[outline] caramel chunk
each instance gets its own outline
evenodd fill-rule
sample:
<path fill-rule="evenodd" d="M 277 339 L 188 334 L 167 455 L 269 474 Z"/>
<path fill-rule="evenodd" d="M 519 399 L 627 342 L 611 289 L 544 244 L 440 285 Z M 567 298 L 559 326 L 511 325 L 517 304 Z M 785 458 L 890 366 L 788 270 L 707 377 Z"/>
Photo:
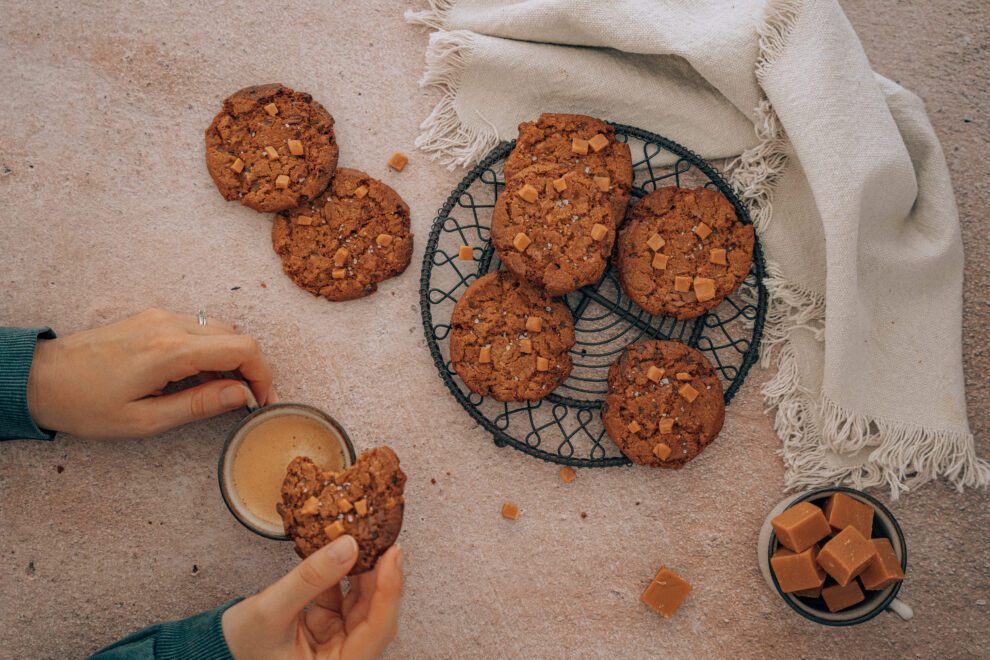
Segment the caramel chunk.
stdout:
<path fill-rule="evenodd" d="M 345 264 L 349 255 L 349 251 L 345 248 L 339 248 L 334 255 L 334 261 L 336 265 L 341 266 Z"/>
<path fill-rule="evenodd" d="M 400 172 L 405 168 L 408 163 L 408 157 L 400 152 L 394 152 L 387 162 L 387 165 L 395 171 Z"/>
<path fill-rule="evenodd" d="M 279 153 L 274 147 L 270 146 L 266 146 L 265 149 L 266 156 L 271 160 L 275 160 L 279 159 Z"/>
<path fill-rule="evenodd" d="M 230 165 L 230 169 L 236 173 L 241 173 L 244 168 L 244 161 L 239 157 L 234 160 L 234 162 Z"/>
<path fill-rule="evenodd" d="M 550 363 L 548 359 L 543 357 L 538 356 L 536 360 L 536 367 L 537 371 L 544 372 L 549 371 L 550 367 Z"/>
<path fill-rule="evenodd" d="M 354 509 L 358 516 L 362 516 L 366 515 L 368 511 L 368 507 L 366 499 L 362 499 L 354 502 Z"/>
<path fill-rule="evenodd" d="M 536 333 L 541 331 L 542 327 L 542 318 L 537 316 L 528 316 L 526 320 L 525 327 L 527 332 L 532 333 Z"/>
<path fill-rule="evenodd" d="M 814 588 L 798 590 L 791 592 L 793 595 L 802 597 L 807 598 L 820 598 L 822 591 L 823 586 L 819 586 Z"/>
<path fill-rule="evenodd" d="M 675 276 L 674 290 L 680 292 L 687 292 L 691 290 L 692 285 L 693 281 L 692 278 L 685 276 Z"/>
<path fill-rule="evenodd" d="M 275 184 L 276 189 L 287 189 L 290 182 L 290 178 L 286 175 L 283 174 L 276 177 Z"/>
<path fill-rule="evenodd" d="M 576 478 L 576 473 L 574 469 L 568 466 L 566 466 L 560 469 L 559 474 L 560 478 L 566 483 L 572 483 Z"/>
<path fill-rule="evenodd" d="M 802 552 L 815 544 L 830 533 L 830 529 L 826 519 L 820 508 L 806 501 L 793 505 L 777 516 L 770 522 L 779 541 L 787 548 L 795 552 Z"/>
<path fill-rule="evenodd" d="M 519 510 L 517 506 L 513 503 L 509 502 L 505 502 L 502 506 L 501 513 L 502 517 L 511 520 L 516 520 L 518 516 Z"/>
<path fill-rule="evenodd" d="M 646 375 L 648 379 L 656 383 L 659 383 L 665 372 L 665 370 L 661 368 L 656 367 L 655 365 L 651 365 L 648 369 Z"/>
<path fill-rule="evenodd" d="M 655 456 L 661 460 L 666 460 L 670 456 L 672 452 L 672 448 L 666 444 L 661 443 L 654 446 L 653 452 Z"/>
<path fill-rule="evenodd" d="M 802 552 L 795 553 L 786 548 L 778 548 L 770 559 L 770 563 L 781 591 L 788 593 L 808 589 L 821 588 L 825 580 L 826 575 L 824 570 L 815 562 L 819 551 L 817 545 L 813 545 Z"/>
<path fill-rule="evenodd" d="M 699 223 L 693 230 L 696 235 L 703 240 L 710 236 L 712 232 L 711 228 L 703 222 L 699 222 Z"/>
<path fill-rule="evenodd" d="M 714 248 L 710 250 L 710 254 L 709 259 L 710 263 L 721 265 L 727 265 L 727 254 L 725 249 L 721 248 Z"/>
<path fill-rule="evenodd" d="M 270 116 L 274 116 L 278 114 L 278 109 L 277 105 L 273 103 L 270 103 L 266 105 L 265 104 L 264 109 Z"/>
<path fill-rule="evenodd" d="M 692 589 L 690 584 L 665 566 L 662 566 L 651 583 L 641 595 L 642 602 L 667 619 L 671 618 L 678 609 Z"/>
<path fill-rule="evenodd" d="M 513 245 L 517 250 L 521 252 L 525 250 L 532 242 L 530 238 L 523 232 L 518 232 L 513 240 Z"/>
<path fill-rule="evenodd" d="M 600 191 L 604 192 L 608 192 L 610 188 L 611 182 L 609 177 L 595 176 L 594 175 L 593 180 L 596 186 Z"/>
<path fill-rule="evenodd" d="M 685 383 L 678 391 L 681 396 L 689 403 L 691 403 L 698 397 L 699 393 L 691 384 Z"/>
<path fill-rule="evenodd" d="M 354 507 L 352 503 L 347 499 L 342 497 L 337 500 L 337 505 L 340 510 L 344 513 L 350 512 Z"/>
<path fill-rule="evenodd" d="M 539 191 L 533 186 L 529 184 L 525 184 L 517 191 L 517 195 L 525 201 L 531 203 L 537 202 Z"/>
<path fill-rule="evenodd" d="M 874 508 L 870 505 L 841 492 L 836 492 L 828 498 L 823 508 L 824 514 L 833 530 L 840 531 L 851 524 L 868 540 L 872 535 Z"/>
<path fill-rule="evenodd" d="M 367 196 L 369 190 L 367 186 L 362 185 L 355 189 L 354 194 L 358 198 L 363 198 Z"/>
<path fill-rule="evenodd" d="M 299 140 L 291 139 L 287 141 L 287 144 L 290 154 L 294 156 L 302 156 L 304 153 L 303 143 Z"/>
<path fill-rule="evenodd" d="M 609 141 L 607 137 L 600 133 L 598 133 L 588 140 L 588 145 L 597 153 L 609 145 Z"/>
<path fill-rule="evenodd" d="M 519 341 L 520 349 L 521 353 L 529 354 L 533 352 L 532 340 L 528 339 L 522 339 Z"/>
<path fill-rule="evenodd" d="M 657 251 L 663 247 L 667 242 L 657 233 L 653 233 L 647 241 L 647 245 L 654 251 Z"/>
<path fill-rule="evenodd" d="M 855 580 L 847 585 L 833 585 L 823 588 L 821 592 L 821 596 L 824 600 L 830 612 L 837 612 L 863 601 L 865 597 L 859 585 Z"/>
<path fill-rule="evenodd" d="M 333 279 L 344 279 L 347 274 L 347 270 L 343 268 L 334 269 L 331 274 Z"/>
<path fill-rule="evenodd" d="M 587 155 L 589 150 L 589 142 L 585 140 L 578 138 L 572 138 L 572 145 L 571 149 L 573 153 L 581 155 Z"/>
<path fill-rule="evenodd" d="M 562 177 L 557 179 L 553 180 L 552 184 L 554 189 L 558 192 L 563 192 L 567 187 L 567 183 L 565 178 Z"/>
<path fill-rule="evenodd" d="M 591 232 L 591 236 L 593 240 L 599 241 L 603 239 L 607 235 L 608 231 L 607 227 L 599 223 L 595 223 L 592 227 Z"/>
<path fill-rule="evenodd" d="M 491 354 L 491 346 L 485 346 L 480 349 L 479 354 L 479 363 L 492 363 Z"/>
<path fill-rule="evenodd" d="M 692 381 L 692 375 L 687 372 L 677 372 L 675 375 L 676 379 L 680 381 Z"/>
<path fill-rule="evenodd" d="M 713 279 L 705 278 L 694 278 L 693 285 L 696 297 L 699 302 L 703 302 L 714 299 L 715 295 L 715 282 Z"/>
<path fill-rule="evenodd" d="M 325 534 L 333 541 L 345 534 L 344 524 L 342 520 L 337 520 L 332 523 L 325 526 L 324 529 Z"/>
<path fill-rule="evenodd" d="M 473 261 L 473 248 L 467 245 L 463 245 L 459 247 L 458 258 L 463 261 Z"/>
<path fill-rule="evenodd" d="M 641 429 L 640 424 L 636 420 L 632 420 L 627 426 L 628 430 L 632 433 L 638 433 Z"/>
<path fill-rule="evenodd" d="M 303 504 L 303 505 L 299 510 L 300 515 L 314 515 L 319 512 L 320 503 L 319 499 L 314 496 L 310 496 Z"/>
<path fill-rule="evenodd" d="M 658 252 L 659 253 L 655 253 L 651 263 L 652 267 L 657 270 L 665 270 L 667 267 L 669 259 L 668 255 L 663 254 Z"/>
<path fill-rule="evenodd" d="M 387 247 L 393 242 L 394 238 L 391 234 L 383 233 L 376 236 L 376 244 L 382 247 Z"/>
<path fill-rule="evenodd" d="M 846 586 L 870 564 L 878 555 L 876 547 L 853 526 L 848 526 L 840 532 L 825 544 L 818 556 L 817 561 L 834 580 L 841 586 Z"/>
<path fill-rule="evenodd" d="M 309 226 L 313 224 L 313 217 L 304 215 L 300 215 L 295 217 L 296 224 L 304 226 Z"/>
<path fill-rule="evenodd" d="M 674 418 L 668 417 L 663 417 L 659 422 L 658 429 L 661 434 L 667 434 L 672 433 L 675 422 Z"/>
<path fill-rule="evenodd" d="M 877 538 L 869 540 L 877 552 L 877 556 L 863 571 L 859 577 L 864 588 L 868 590 L 881 590 L 903 579 L 904 573 L 900 563 L 889 540 L 885 538 Z"/>

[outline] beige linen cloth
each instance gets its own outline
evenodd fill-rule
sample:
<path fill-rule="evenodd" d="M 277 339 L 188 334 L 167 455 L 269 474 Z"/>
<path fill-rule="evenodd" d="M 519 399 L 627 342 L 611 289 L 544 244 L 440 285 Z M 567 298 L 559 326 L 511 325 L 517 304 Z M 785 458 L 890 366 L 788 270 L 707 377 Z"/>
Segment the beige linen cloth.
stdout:
<path fill-rule="evenodd" d="M 852 28 L 835 0 L 628 0 L 619 2 L 544 0 L 430 0 L 428 9 L 407 12 L 408 21 L 432 28 L 423 85 L 439 88 L 441 100 L 423 124 L 417 146 L 452 166 L 471 164 L 502 140 L 515 138 L 518 123 L 552 111 L 583 113 L 647 129 L 673 139 L 709 159 L 734 157 L 725 173 L 750 209 L 767 256 L 771 302 L 762 349 L 764 365 L 775 362 L 779 371 L 763 390 L 780 436 L 788 489 L 843 482 L 862 487 L 887 486 L 893 496 L 942 476 L 960 488 L 990 483 L 990 464 L 976 457 L 967 421 L 961 358 L 962 246 L 956 205 L 944 157 L 921 101 L 909 91 L 874 73 Z"/>

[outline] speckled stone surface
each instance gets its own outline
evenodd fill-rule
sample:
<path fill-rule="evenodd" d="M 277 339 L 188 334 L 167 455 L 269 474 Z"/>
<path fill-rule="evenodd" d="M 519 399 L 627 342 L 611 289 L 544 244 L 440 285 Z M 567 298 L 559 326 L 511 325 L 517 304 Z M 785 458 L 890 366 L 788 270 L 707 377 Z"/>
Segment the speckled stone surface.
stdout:
<path fill-rule="evenodd" d="M 392 657 L 975 657 L 990 646 L 990 496 L 933 484 L 893 504 L 909 542 L 910 565 L 902 595 L 917 611 L 910 624 L 887 615 L 853 629 L 825 629 L 798 618 L 766 587 L 755 565 L 755 539 L 764 514 L 783 496 L 778 444 L 757 390 L 769 374 L 756 370 L 729 408 L 723 433 L 701 458 L 680 472 L 630 468 L 586 471 L 564 486 L 553 467 L 509 449 L 498 449 L 445 391 L 424 345 L 418 309 L 418 264 L 433 215 L 459 177 L 413 152 L 417 126 L 436 98 L 417 88 L 428 34 L 403 24 L 401 2 L 256 4 L 231 0 L 214 4 L 137 3 L 127 9 L 48 0 L 23 3 L 0 1 L 0 247 L 0 323 L 49 324 L 63 334 L 131 314 L 153 304 L 190 313 L 200 306 L 256 335 L 273 361 L 281 396 L 323 406 L 345 424 L 359 448 L 387 441 L 398 451 L 408 476 L 406 521 L 400 539 L 407 551 L 408 586 Z M 214 466 L 234 414 L 146 440 L 123 442 L 10 442 L 0 447 L 0 658 L 80 657 L 150 622 L 188 615 L 265 586 L 297 562 L 290 544 L 262 540 L 240 527 L 222 506 Z M 361 169 L 393 186 L 410 204 L 417 241 L 412 268 L 369 298 L 335 305 L 308 295 L 285 278 L 270 247 L 268 218 L 220 198 L 205 169 L 201 137 L 224 96 L 245 85 L 276 80 L 311 93 L 335 115 L 342 165 Z M 990 455 L 990 239 L 987 234 L 990 124 L 990 8 L 983 0 L 850 0 L 843 3 L 876 69 L 924 97 L 948 159 L 959 200 L 967 258 L 964 336 L 970 420 L 983 456 Z M 637 600 L 661 563 L 670 566 L 695 586 L 674 620 L 662 620 Z M 405 172 L 393 174 L 384 163 L 395 149 L 413 156 Z M 498 516 L 502 500 L 515 500 L 522 510 L 514 524 Z"/>

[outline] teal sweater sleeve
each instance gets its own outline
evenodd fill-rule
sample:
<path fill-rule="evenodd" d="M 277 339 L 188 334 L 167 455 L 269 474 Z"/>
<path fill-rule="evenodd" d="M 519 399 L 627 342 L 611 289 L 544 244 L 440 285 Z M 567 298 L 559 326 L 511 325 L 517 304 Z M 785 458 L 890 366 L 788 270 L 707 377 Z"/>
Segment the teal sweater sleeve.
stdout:
<path fill-rule="evenodd" d="M 55 339 L 55 334 L 49 327 L 29 328 L 18 328 L 0 327 L 0 440 L 9 439 L 53 439 L 56 433 L 38 428 L 30 414 L 27 401 L 27 392 L 28 378 L 36 344 L 39 339 Z"/>
<path fill-rule="evenodd" d="M 97 660 L 233 660 L 222 632 L 221 619 L 224 612 L 242 599 L 237 598 L 216 609 L 200 613 L 189 618 L 154 625 L 139 631 L 97 652 L 90 660 Z"/>

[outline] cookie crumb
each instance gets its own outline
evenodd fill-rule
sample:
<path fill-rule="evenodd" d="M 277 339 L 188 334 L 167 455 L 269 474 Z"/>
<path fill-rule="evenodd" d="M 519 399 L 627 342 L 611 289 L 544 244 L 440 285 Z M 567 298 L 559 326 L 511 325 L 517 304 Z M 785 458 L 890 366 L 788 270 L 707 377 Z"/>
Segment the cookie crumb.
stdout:
<path fill-rule="evenodd" d="M 513 503 L 509 502 L 505 502 L 502 506 L 501 513 L 502 517 L 511 520 L 516 520 L 518 516 L 519 511 L 518 506 Z"/>
<path fill-rule="evenodd" d="M 586 519 L 588 516 L 587 512 L 582 511 L 581 513 L 580 511 L 580 516 L 582 519 Z"/>
<path fill-rule="evenodd" d="M 432 485 L 436 485 L 437 483 L 436 479 L 431 477 L 430 482 Z"/>
<path fill-rule="evenodd" d="M 59 474 L 63 473 L 65 468 L 61 465 L 57 465 L 56 468 L 56 472 Z"/>
<path fill-rule="evenodd" d="M 408 163 L 408 157 L 400 152 L 395 152 L 389 159 L 387 163 L 389 167 L 398 172 L 402 172 Z"/>
<path fill-rule="evenodd" d="M 198 565 L 194 564 L 191 570 L 191 574 L 194 576 L 198 574 L 199 573 L 199 569 Z"/>
<path fill-rule="evenodd" d="M 566 483 L 570 483 L 574 481 L 577 476 L 575 470 L 568 466 L 566 466 L 560 469 L 559 474 L 560 478 Z"/>

